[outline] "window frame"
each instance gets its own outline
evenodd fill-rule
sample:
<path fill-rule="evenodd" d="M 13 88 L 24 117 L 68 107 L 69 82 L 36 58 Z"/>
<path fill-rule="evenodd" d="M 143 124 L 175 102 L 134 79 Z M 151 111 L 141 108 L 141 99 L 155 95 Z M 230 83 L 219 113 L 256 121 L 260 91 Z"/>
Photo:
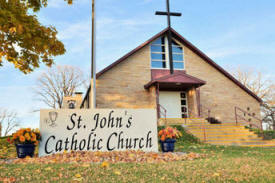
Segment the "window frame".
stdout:
<path fill-rule="evenodd" d="M 168 40 L 167 36 L 164 36 L 164 44 L 153 44 L 153 41 L 150 45 L 150 65 L 151 69 L 158 69 L 169 70 L 170 68 L 169 60 L 168 47 Z M 185 70 L 186 66 L 186 64 L 184 56 L 184 47 L 179 44 L 177 40 L 173 39 L 173 41 L 178 45 L 173 45 L 172 43 L 172 49 L 173 51 L 173 47 L 178 47 L 182 48 L 182 53 L 172 52 L 172 57 L 175 53 L 175 55 L 182 55 L 183 60 L 181 61 L 177 60 L 173 60 L 173 64 L 174 62 L 179 63 L 183 63 L 183 68 L 174 68 L 174 70 Z M 159 46 L 164 46 L 165 50 L 165 52 L 153 52 L 151 48 L 152 45 Z M 152 59 L 152 53 L 159 54 L 164 54 L 165 56 L 165 60 Z M 156 67 L 152 67 L 152 62 L 165 62 L 166 66 L 166 68 L 160 67 L 161 68 Z M 160 39 L 161 39 L 161 37 L 160 37 L 155 40 Z"/>
<path fill-rule="evenodd" d="M 155 69 L 166 69 L 167 67 L 167 61 L 166 46 L 166 39 L 163 40 L 165 41 L 164 44 L 155 44 L 151 43 L 150 46 L 150 66 L 152 70 L 152 68 Z M 155 51 L 153 52 L 151 48 L 152 45 L 157 46 L 164 47 L 165 51 L 166 52 L 155 52 Z M 152 66 L 152 62 L 161 62 L 163 65 L 164 61 L 166 65 L 166 68 L 160 67 L 161 68 L 153 67 Z M 165 55 L 165 60 L 153 59 L 152 58 L 152 54 L 158 54 Z"/>
<path fill-rule="evenodd" d="M 189 116 L 189 110 L 188 106 L 189 108 L 188 103 L 188 96 L 186 91 L 182 91 L 180 92 L 181 106 L 181 117 L 183 118 L 184 113 L 185 114 L 187 119 Z M 182 109 L 184 107 L 186 108 L 186 112 L 183 112 Z M 182 103 L 183 100 L 185 100 L 186 104 L 184 105 Z M 182 97 L 183 92 L 185 95 L 185 97 Z"/>

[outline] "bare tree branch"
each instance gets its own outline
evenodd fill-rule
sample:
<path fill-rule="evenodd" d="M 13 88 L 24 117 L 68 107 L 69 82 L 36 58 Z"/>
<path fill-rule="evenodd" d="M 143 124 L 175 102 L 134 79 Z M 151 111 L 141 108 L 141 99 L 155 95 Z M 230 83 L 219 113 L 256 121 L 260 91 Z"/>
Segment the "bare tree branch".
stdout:
<path fill-rule="evenodd" d="M 0 109 L 0 137 L 3 134 L 5 136 L 6 136 L 13 130 L 17 127 L 19 126 L 19 121 L 17 117 L 17 113 L 13 111 L 9 111 L 6 109 Z M 5 127 L 4 129 L 2 128 Z M 1 133 L 2 131 L 3 133 Z"/>
<path fill-rule="evenodd" d="M 76 90 L 80 88 L 81 87 L 85 88 L 85 83 L 87 83 L 83 76 L 83 72 L 78 68 L 71 66 L 57 66 L 57 67 L 50 69 L 45 73 L 42 73 L 40 77 L 37 79 L 36 90 L 35 88 L 35 93 L 39 100 L 41 101 L 48 106 L 52 108 L 60 108 L 62 107 L 63 97 L 66 96 L 72 96 Z"/>
<path fill-rule="evenodd" d="M 263 104 L 262 105 L 261 110 L 263 117 L 263 119 L 262 117 L 264 123 L 268 124 L 268 126 L 273 128 L 274 131 L 275 129 L 275 82 L 272 80 L 268 78 L 263 77 L 263 74 L 260 72 L 256 72 L 252 70 L 245 70 L 240 68 L 233 70 L 233 74 L 242 84 L 248 88 L 263 100 Z"/>

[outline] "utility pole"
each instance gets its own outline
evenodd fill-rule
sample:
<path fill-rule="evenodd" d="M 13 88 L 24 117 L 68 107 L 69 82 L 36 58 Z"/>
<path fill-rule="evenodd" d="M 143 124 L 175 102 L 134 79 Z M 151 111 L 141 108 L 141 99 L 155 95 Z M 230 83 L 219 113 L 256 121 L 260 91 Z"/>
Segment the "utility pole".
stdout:
<path fill-rule="evenodd" d="M 91 108 L 96 108 L 96 15 L 95 0 L 92 0 L 92 35 L 91 56 L 91 87 L 92 101 Z"/>

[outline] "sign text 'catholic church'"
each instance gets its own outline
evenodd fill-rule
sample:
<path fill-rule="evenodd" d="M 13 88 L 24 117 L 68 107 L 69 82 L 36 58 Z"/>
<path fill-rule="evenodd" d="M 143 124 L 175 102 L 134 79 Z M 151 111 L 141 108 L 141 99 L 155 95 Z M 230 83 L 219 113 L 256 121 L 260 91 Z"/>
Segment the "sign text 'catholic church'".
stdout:
<path fill-rule="evenodd" d="M 133 150 L 152 151 L 156 152 L 158 148 L 157 141 L 157 126 L 156 111 L 152 109 L 140 109 L 136 110 L 132 109 L 117 109 L 113 110 L 109 109 L 97 109 L 93 110 L 41 110 L 40 121 L 40 126 L 41 134 L 43 138 L 40 144 L 39 151 L 39 156 L 43 156 L 66 151 L 110 151 Z"/>

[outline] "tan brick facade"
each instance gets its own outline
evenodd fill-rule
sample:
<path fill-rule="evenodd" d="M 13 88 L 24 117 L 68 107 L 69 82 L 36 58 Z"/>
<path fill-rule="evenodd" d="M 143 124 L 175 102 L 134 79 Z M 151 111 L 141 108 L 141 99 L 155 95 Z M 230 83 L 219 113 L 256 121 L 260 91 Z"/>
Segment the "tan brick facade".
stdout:
<path fill-rule="evenodd" d="M 193 87 L 191 88 L 187 91 L 187 97 L 188 107 L 188 111 L 189 117 L 196 117 L 198 114 L 198 110 L 196 94 L 196 89 Z"/>
<path fill-rule="evenodd" d="M 245 91 L 238 86 L 232 81 L 216 69 L 206 62 L 200 57 L 188 48 L 184 46 L 184 57 L 186 66 L 186 70 L 187 74 L 194 76 L 207 82 L 206 85 L 202 86 L 200 90 L 200 94 L 201 104 L 206 107 L 211 109 L 211 113 L 222 121 L 225 122 L 230 122 L 235 121 L 235 115 L 234 111 L 235 105 L 243 109 L 247 110 L 248 106 L 250 108 L 249 112 L 252 114 L 253 112 L 260 119 L 260 103 L 254 98 Z"/>
<path fill-rule="evenodd" d="M 149 91 L 144 89 L 144 85 L 151 81 L 150 56 L 150 45 L 148 45 L 136 52 L 125 60 L 102 74 L 97 80 L 97 94 L 96 96 L 97 108 L 156 108 L 156 94 L 155 87 L 151 87 Z M 260 103 L 253 97 L 222 73 L 205 61 L 199 56 L 187 47 L 182 45 L 184 47 L 185 73 L 208 82 L 200 88 L 200 104 L 206 108 L 211 109 L 211 115 L 223 122 L 235 122 L 235 114 L 234 110 L 235 106 L 239 107 L 246 110 L 249 108 L 249 113 L 255 113 L 256 117 L 260 118 Z M 188 91 L 188 104 L 193 113 L 198 113 L 197 102 L 197 98 L 195 88 L 190 88 Z"/>
<path fill-rule="evenodd" d="M 156 108 L 156 95 L 155 88 L 152 88 L 148 91 L 144 89 L 144 85 L 151 80 L 150 61 L 150 50 L 148 45 L 141 50 L 128 58 L 115 67 L 105 73 L 97 79 L 97 92 L 96 99 L 98 108 Z"/>

